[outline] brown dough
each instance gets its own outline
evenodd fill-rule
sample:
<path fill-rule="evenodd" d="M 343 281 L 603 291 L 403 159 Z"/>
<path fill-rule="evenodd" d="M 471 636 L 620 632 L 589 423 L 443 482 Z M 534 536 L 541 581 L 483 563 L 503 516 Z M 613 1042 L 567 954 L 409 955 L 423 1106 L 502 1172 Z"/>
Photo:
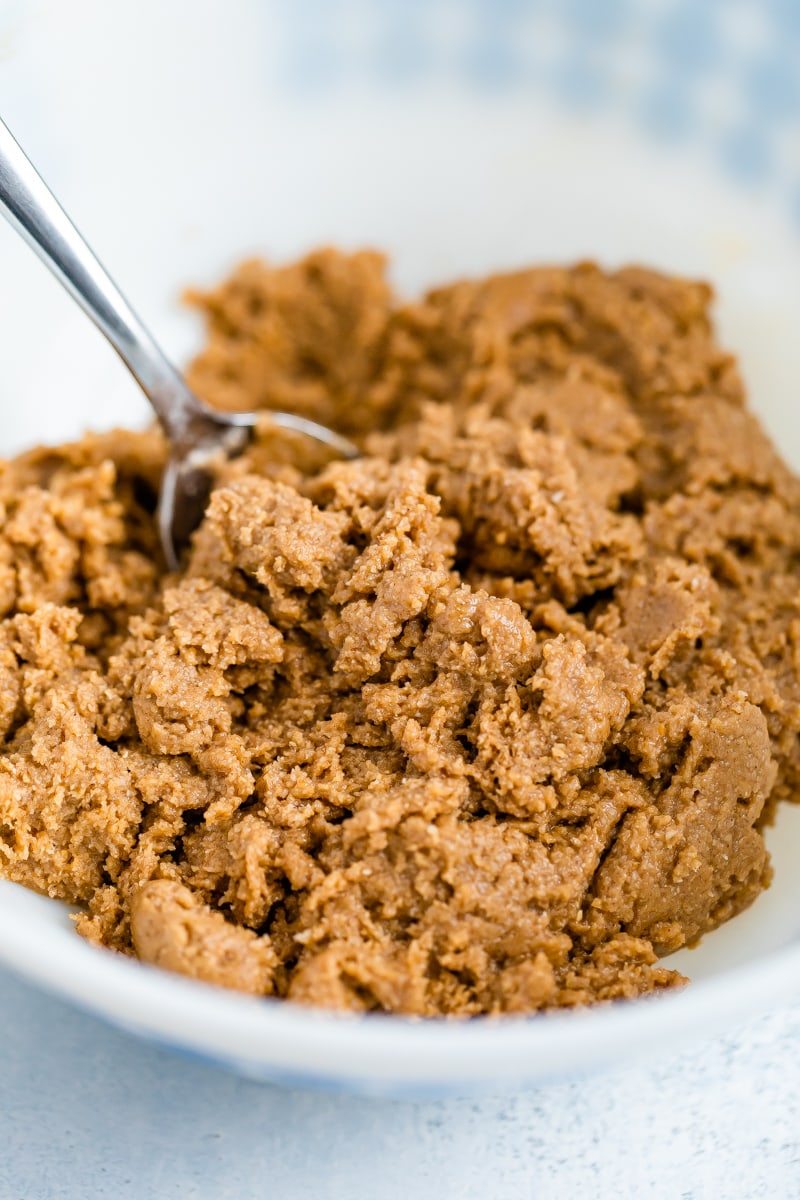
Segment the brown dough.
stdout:
<path fill-rule="evenodd" d="M 164 575 L 152 516 L 165 449 L 160 434 L 119 432 L 21 456 L 0 471 L 0 870 L 8 877 L 81 907 L 77 928 L 89 939 L 207 982 L 322 1006 L 428 1015 L 518 1012 L 638 995 L 684 982 L 657 957 L 698 938 L 751 903 L 771 877 L 761 830 L 779 800 L 795 796 L 800 768 L 800 488 L 746 407 L 735 363 L 711 338 L 708 286 L 637 269 L 548 268 L 452 285 L 405 306 L 392 299 L 379 255 L 322 251 L 283 269 L 247 262 L 215 293 L 193 297 L 208 317 L 209 345 L 189 370 L 193 387 L 220 408 L 284 407 L 329 423 L 362 442 L 364 458 L 330 463 L 320 449 L 264 425 L 247 456 L 225 467 L 181 575 Z"/>

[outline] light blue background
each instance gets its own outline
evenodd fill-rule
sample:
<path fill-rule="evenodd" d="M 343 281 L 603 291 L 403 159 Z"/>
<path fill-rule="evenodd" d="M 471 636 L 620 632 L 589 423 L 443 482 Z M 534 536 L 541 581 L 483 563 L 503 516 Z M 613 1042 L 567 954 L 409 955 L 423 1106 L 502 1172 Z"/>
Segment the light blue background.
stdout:
<path fill-rule="evenodd" d="M 424 1102 L 380 1102 L 274 1089 L 235 1078 L 114 1031 L 0 972 L 0 1189 L 1 1200 L 292 1200 L 519 1200 L 569 1200 L 573 1197 L 690 1200 L 796 1200 L 800 1195 L 800 1100 L 799 1079 L 800 1007 L 779 1010 L 730 1034 L 644 1066 L 508 1097 Z"/>
<path fill-rule="evenodd" d="M 571 110 L 622 111 L 651 138 L 699 146 L 723 173 L 743 187 L 778 190 L 800 231 L 800 156 L 788 142 L 800 125 L 800 0 L 305 0 L 280 7 L 282 82 L 313 101 L 363 78 L 385 89 L 412 89 L 431 79 L 456 79 L 471 92 L 510 92 L 534 98 L 537 91 L 550 94 Z"/>

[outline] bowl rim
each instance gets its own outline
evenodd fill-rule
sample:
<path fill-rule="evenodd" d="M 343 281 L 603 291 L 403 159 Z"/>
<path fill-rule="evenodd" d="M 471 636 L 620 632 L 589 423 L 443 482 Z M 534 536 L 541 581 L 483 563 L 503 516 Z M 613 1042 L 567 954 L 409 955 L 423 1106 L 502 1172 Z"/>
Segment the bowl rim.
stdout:
<path fill-rule="evenodd" d="M 130 1032 L 265 1080 L 397 1094 L 406 1089 L 465 1088 L 539 1081 L 581 1073 L 613 1061 L 626 1061 L 696 1036 L 720 1032 L 724 1027 L 800 996 L 800 944 L 794 943 L 675 992 L 592 1007 L 522 1016 L 480 1017 L 467 1020 L 416 1019 L 385 1014 L 345 1014 L 298 1005 L 282 1000 L 250 997 L 190 980 L 86 943 L 52 916 L 55 902 L 36 895 L 27 916 L 3 901 L 7 889 L 20 886 L 0 881 L 0 961 L 23 978 Z"/>

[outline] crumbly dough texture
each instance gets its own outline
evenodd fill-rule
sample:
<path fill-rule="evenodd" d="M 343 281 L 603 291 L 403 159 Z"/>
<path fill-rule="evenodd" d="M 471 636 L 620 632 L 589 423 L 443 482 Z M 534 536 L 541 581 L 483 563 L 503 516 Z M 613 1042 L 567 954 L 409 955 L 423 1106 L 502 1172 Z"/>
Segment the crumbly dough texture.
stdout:
<path fill-rule="evenodd" d="M 778 801 L 798 791 L 800 713 L 800 489 L 745 404 L 735 361 L 712 340 L 708 286 L 635 268 L 606 274 L 592 264 L 532 270 L 439 288 L 411 305 L 393 299 L 379 254 L 321 251 L 282 269 L 248 261 L 217 291 L 192 297 L 208 319 L 209 344 L 188 372 L 197 391 L 222 409 L 281 407 L 333 424 L 364 447 L 357 462 L 326 461 L 320 448 L 272 430 L 267 417 L 249 454 L 225 467 L 181 574 L 164 573 L 152 515 L 165 451 L 161 434 L 118 431 L 4 463 L 0 483 L 0 872 L 79 908 L 78 930 L 91 940 L 207 982 L 319 1006 L 425 1015 L 528 1012 L 646 993 L 685 982 L 658 960 L 749 906 L 771 877 L 761 830 Z"/>

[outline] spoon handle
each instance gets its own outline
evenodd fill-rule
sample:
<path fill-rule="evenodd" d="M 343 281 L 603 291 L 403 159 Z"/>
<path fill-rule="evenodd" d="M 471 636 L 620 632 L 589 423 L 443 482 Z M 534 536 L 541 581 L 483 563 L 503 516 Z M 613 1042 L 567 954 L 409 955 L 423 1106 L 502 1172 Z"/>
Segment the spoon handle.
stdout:
<path fill-rule="evenodd" d="M 207 412 L 204 405 L 193 395 L 100 263 L 4 124 L 0 120 L 0 209 L 7 218 L 102 332 L 126 364 L 148 397 L 172 442 L 179 443 L 185 438 L 191 419 Z"/>

